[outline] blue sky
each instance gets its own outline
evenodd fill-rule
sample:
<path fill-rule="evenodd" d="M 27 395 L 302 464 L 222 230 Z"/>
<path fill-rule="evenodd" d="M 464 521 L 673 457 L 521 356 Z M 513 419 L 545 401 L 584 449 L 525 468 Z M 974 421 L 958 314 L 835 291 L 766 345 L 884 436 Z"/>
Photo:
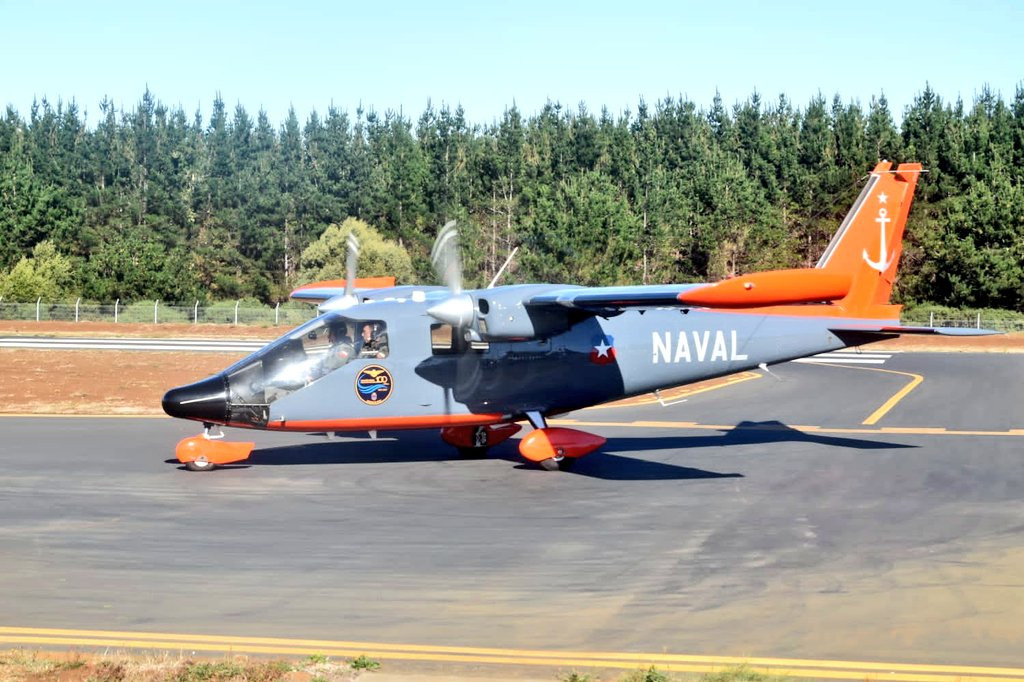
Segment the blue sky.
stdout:
<path fill-rule="evenodd" d="M 428 104 L 462 104 L 471 123 L 490 123 L 514 102 L 526 114 L 535 113 L 548 99 L 574 107 L 582 100 L 594 112 L 605 106 L 614 114 L 669 95 L 682 95 L 707 109 L 717 89 L 727 104 L 745 100 L 755 90 L 770 101 L 783 92 L 801 109 L 816 92 L 866 104 L 883 91 L 896 118 L 928 82 L 946 100 L 961 96 L 968 104 L 986 83 L 1009 103 L 1024 78 L 1024 2 L 1009 0 L 832 3 L 780 0 L 773 2 L 555 2 L 350 2 L 172 1 L 164 3 L 112 1 L 78 2 L 0 0 L 0 104 L 11 104 L 26 118 L 33 98 L 74 100 L 94 124 L 104 94 L 125 110 L 133 109 L 147 86 L 162 103 L 208 116 L 218 91 L 231 109 L 240 102 L 251 115 L 264 108 L 274 125 L 282 123 L 291 105 L 303 122 L 314 108 L 322 114 L 332 104 L 351 113 L 360 105 L 378 110 L 401 109 L 414 120 Z"/>

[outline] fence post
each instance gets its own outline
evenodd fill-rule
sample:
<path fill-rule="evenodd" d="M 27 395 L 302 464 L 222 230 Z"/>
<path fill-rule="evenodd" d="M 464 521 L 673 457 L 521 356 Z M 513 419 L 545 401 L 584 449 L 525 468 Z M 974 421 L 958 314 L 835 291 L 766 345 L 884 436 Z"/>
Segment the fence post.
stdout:
<path fill-rule="evenodd" d="M 79 322 L 79 311 L 80 297 L 76 300 L 75 309 L 75 323 Z"/>
<path fill-rule="evenodd" d="M 154 301 L 154 324 L 158 324 L 158 307 L 159 301 L 158 299 Z"/>
<path fill-rule="evenodd" d="M 932 311 L 931 313 L 930 311 L 929 323 L 929 327 L 934 327 L 934 311 Z"/>
<path fill-rule="evenodd" d="M 39 297 L 38 299 L 37 297 L 36 312 L 36 321 L 39 322 L 40 320 L 40 309 L 41 297 Z"/>
<path fill-rule="evenodd" d="M 977 314 L 977 321 L 976 328 L 979 329 L 981 328 L 981 314 L 979 311 Z"/>
<path fill-rule="evenodd" d="M 276 304 L 275 309 L 275 326 L 279 326 L 279 314 L 280 302 L 279 300 Z"/>
<path fill-rule="evenodd" d="M 237 326 L 238 324 L 238 309 L 240 301 L 241 300 L 236 300 L 236 303 L 234 309 L 234 325 Z"/>
<path fill-rule="evenodd" d="M 196 300 L 194 306 L 194 324 L 198 324 L 198 308 L 199 302 L 200 301 Z"/>
<path fill-rule="evenodd" d="M 114 315 L 114 322 L 117 323 L 118 321 L 119 297 L 115 302 Z"/>

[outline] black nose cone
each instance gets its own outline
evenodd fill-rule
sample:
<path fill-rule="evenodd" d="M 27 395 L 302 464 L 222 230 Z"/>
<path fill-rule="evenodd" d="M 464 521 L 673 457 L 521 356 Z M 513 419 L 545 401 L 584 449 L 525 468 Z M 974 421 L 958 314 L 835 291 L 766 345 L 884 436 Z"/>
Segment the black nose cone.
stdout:
<path fill-rule="evenodd" d="M 167 414 L 173 417 L 218 423 L 225 423 L 228 417 L 227 380 L 223 375 L 216 375 L 201 381 L 172 389 L 166 393 L 162 401 L 162 407 Z"/>

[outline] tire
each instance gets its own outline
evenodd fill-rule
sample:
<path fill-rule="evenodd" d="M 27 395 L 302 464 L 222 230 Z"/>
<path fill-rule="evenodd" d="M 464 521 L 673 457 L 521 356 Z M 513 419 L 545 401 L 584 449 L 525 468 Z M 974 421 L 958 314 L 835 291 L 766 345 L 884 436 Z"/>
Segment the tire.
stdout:
<path fill-rule="evenodd" d="M 185 467 L 190 471 L 202 472 L 203 471 L 209 471 L 215 468 L 215 464 L 205 459 L 196 460 L 185 463 Z"/>
<path fill-rule="evenodd" d="M 548 471 L 570 471 L 575 460 L 572 458 L 565 457 L 560 459 L 552 458 L 541 460 L 538 464 L 544 469 Z"/>

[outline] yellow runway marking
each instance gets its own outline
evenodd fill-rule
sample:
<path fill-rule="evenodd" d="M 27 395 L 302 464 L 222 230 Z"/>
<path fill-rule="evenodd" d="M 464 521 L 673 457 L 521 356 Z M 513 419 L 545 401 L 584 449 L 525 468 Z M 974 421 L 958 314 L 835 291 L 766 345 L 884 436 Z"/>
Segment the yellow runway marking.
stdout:
<path fill-rule="evenodd" d="M 910 382 L 886 401 L 862 422 L 863 425 L 874 425 L 914 389 L 924 381 L 923 375 L 906 372 L 870 367 L 836 364 L 823 364 L 822 366 L 844 369 L 864 370 L 905 376 L 911 378 Z"/>
<path fill-rule="evenodd" d="M 561 651 L 377 643 L 367 642 L 178 634 L 114 631 L 8 627 L 0 627 L 0 643 L 57 646 L 75 646 L 308 656 L 314 654 L 341 657 L 369 656 L 382 659 L 480 664 L 505 664 L 552 667 L 582 667 L 631 669 L 655 666 L 666 671 L 705 673 L 740 665 L 771 673 L 799 677 L 855 680 L 868 677 L 910 682 L 951 682 L 955 680 L 997 680 L 1024 679 L 1024 669 L 1014 668 L 777 658 L 638 653 Z"/>

